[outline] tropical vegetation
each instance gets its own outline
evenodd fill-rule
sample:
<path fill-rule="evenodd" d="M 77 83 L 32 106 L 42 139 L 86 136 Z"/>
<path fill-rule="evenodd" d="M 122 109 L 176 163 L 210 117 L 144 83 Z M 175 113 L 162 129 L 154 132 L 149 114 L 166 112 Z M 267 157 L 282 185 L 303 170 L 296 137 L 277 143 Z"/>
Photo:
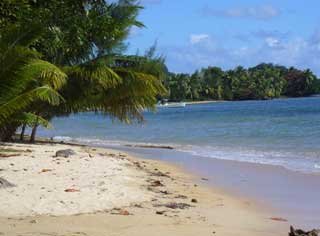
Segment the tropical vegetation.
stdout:
<path fill-rule="evenodd" d="M 0 3 L 0 108 L 0 140 L 9 140 L 19 127 L 22 127 L 21 139 L 27 126 L 32 126 L 31 141 L 34 141 L 36 130 L 39 125 L 49 126 L 49 121 L 56 116 L 86 111 L 100 112 L 127 122 L 134 119 L 143 120 L 142 111 L 146 109 L 154 109 L 157 100 L 157 96 L 166 92 L 161 82 L 166 70 L 162 58 L 155 56 L 152 47 L 145 56 L 134 55 L 130 56 L 123 55 L 126 46 L 125 41 L 132 27 L 143 27 L 142 23 L 136 20 L 138 13 L 141 8 L 135 0 L 121 0 L 111 3 L 104 1 L 92 0 L 45 1 L 37 0 L 5 0 Z"/>
<path fill-rule="evenodd" d="M 211 67 L 205 68 L 192 74 L 177 74 L 171 73 L 167 78 L 164 83 L 168 91 L 167 98 L 173 101 L 190 100 L 237 100 L 260 99 L 267 99 L 278 98 L 282 96 L 291 97 L 296 97 L 312 95 L 320 92 L 320 80 L 309 70 L 300 70 L 292 67 L 288 68 L 277 65 L 264 63 L 251 68 L 246 69 L 240 66 L 232 70 L 223 71 L 220 67 Z"/>

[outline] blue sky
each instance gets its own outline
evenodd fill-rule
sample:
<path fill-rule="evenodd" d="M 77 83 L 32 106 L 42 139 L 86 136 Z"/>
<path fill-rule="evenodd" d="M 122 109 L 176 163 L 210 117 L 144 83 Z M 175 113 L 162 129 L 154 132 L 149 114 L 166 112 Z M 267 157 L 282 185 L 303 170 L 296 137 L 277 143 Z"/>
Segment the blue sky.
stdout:
<path fill-rule="evenodd" d="M 225 69 L 233 68 L 239 65 L 247 67 L 263 62 L 271 62 L 288 66 L 295 66 L 302 69 L 309 68 L 320 76 L 320 0 L 271 0 L 267 1 L 261 0 L 222 0 L 140 0 L 145 7 L 138 18 L 147 26 L 142 29 L 133 28 L 129 40 L 129 52 L 134 53 L 138 50 L 142 52 L 157 40 L 158 44 L 158 52 L 164 55 L 170 71 L 177 72 L 192 72 L 205 66 L 219 66 Z"/>

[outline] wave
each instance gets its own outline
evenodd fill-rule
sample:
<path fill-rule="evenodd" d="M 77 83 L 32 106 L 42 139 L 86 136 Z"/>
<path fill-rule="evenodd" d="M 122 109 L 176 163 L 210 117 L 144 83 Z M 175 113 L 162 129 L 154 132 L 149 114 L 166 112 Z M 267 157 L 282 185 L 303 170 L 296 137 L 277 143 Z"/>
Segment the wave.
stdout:
<path fill-rule="evenodd" d="M 226 160 L 245 162 L 278 166 L 280 166 L 293 171 L 297 171 L 307 173 L 320 173 L 320 164 L 319 153 L 310 153 L 278 151 L 269 150 L 267 151 L 257 150 L 246 148 L 215 147 L 209 146 L 196 146 L 190 145 L 183 148 L 178 151 L 189 153 L 194 156 L 212 158 Z"/>

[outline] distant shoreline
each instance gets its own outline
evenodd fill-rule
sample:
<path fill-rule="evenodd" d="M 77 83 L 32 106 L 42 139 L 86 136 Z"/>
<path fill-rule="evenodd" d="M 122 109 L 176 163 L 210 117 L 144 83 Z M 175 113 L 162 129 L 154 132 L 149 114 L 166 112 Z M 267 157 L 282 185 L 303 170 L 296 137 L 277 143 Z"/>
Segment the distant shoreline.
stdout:
<path fill-rule="evenodd" d="M 204 101 L 197 101 L 185 102 L 187 106 L 188 105 L 203 104 L 208 104 L 220 102 L 225 102 L 225 100 L 208 100 Z"/>
<path fill-rule="evenodd" d="M 250 101 L 263 101 L 278 100 L 295 99 L 311 98 L 320 97 L 320 94 L 312 94 L 314 95 L 305 96 L 293 97 L 281 96 L 276 98 L 264 99 L 253 99 L 235 100 L 213 100 L 195 101 L 181 101 L 185 103 L 187 104 L 185 105 L 205 104 L 217 103 L 224 102 L 233 102 Z"/>

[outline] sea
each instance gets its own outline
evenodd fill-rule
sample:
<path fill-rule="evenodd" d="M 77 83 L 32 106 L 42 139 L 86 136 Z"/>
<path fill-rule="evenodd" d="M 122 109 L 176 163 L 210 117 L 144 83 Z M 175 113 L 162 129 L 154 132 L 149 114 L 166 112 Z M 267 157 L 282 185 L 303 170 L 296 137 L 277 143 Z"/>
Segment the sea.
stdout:
<path fill-rule="evenodd" d="M 201 157 L 280 166 L 290 170 L 306 173 L 320 173 L 320 97 L 281 99 L 258 101 L 227 101 L 202 104 L 188 105 L 184 108 L 160 108 L 155 112 L 144 111 L 144 122 L 134 122 L 130 124 L 124 124 L 103 114 L 95 113 L 82 113 L 65 117 L 56 118 L 52 120 L 53 129 L 39 129 L 39 136 L 44 136 L 60 141 L 74 141 L 92 145 L 122 147 L 128 146 L 143 145 L 172 146 L 176 151 L 193 156 Z"/>

